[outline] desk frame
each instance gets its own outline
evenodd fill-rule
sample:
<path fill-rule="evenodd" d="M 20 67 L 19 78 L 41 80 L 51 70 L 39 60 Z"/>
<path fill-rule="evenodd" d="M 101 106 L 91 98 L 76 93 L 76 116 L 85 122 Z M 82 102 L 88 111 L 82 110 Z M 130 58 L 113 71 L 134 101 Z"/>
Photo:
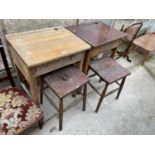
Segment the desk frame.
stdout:
<path fill-rule="evenodd" d="M 32 99 L 35 103 L 39 104 L 39 98 L 40 82 L 40 77 L 45 74 L 55 70 L 66 66 L 69 65 L 77 63 L 78 67 L 82 70 L 82 68 L 85 56 L 85 51 L 77 52 L 77 53 L 73 55 L 69 55 L 62 58 L 45 63 L 31 68 L 27 66 L 17 53 L 15 49 L 13 48 L 9 42 L 7 42 L 9 49 L 9 51 L 15 66 L 15 68 L 18 74 L 18 78 L 21 84 L 23 80 L 23 78 L 25 78 L 29 85 Z"/>
<path fill-rule="evenodd" d="M 83 68 L 83 72 L 86 74 L 88 73 L 89 65 L 92 58 L 102 53 L 106 50 L 112 50 L 112 52 L 111 57 L 114 58 L 116 51 L 120 41 L 122 38 L 118 39 L 109 43 L 102 45 L 98 47 L 93 47 L 88 51 L 87 51 L 84 62 Z"/>

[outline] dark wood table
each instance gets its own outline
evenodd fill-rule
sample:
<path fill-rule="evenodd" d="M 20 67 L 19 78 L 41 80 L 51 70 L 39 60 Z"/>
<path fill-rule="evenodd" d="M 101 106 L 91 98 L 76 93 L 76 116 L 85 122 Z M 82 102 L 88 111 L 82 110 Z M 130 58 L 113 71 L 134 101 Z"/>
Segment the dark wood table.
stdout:
<path fill-rule="evenodd" d="M 112 50 L 112 54 L 111 57 L 113 58 L 115 54 L 119 41 L 127 35 L 127 34 L 124 33 L 115 29 L 108 25 L 103 23 L 91 23 L 87 24 L 82 24 L 65 27 L 80 38 L 86 42 L 90 45 L 91 45 L 91 48 L 86 54 L 84 63 L 83 68 L 84 73 L 87 73 L 88 71 L 89 64 L 92 58 L 93 57 L 94 57 L 106 50 Z"/>
<path fill-rule="evenodd" d="M 149 33 L 150 34 L 146 34 L 142 36 L 137 38 L 137 39 L 134 40 L 134 44 L 139 47 L 145 50 L 144 58 L 142 64 L 143 65 L 145 61 L 149 59 L 149 53 L 155 52 L 155 34 Z"/>

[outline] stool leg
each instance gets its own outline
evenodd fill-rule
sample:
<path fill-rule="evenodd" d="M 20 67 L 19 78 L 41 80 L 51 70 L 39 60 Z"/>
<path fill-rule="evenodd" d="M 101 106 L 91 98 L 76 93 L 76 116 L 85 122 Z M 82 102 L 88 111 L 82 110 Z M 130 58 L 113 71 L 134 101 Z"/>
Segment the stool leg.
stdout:
<path fill-rule="evenodd" d="M 87 84 L 84 85 L 83 94 L 83 111 L 87 110 L 86 109 L 86 103 L 87 91 Z"/>
<path fill-rule="evenodd" d="M 77 91 L 78 96 L 80 94 L 82 94 L 82 87 L 80 87 Z"/>
<path fill-rule="evenodd" d="M 105 97 L 106 92 L 109 84 L 107 82 L 106 85 L 104 88 L 98 103 L 97 107 L 95 111 L 97 113 L 99 109 L 104 97 Z"/>
<path fill-rule="evenodd" d="M 44 82 L 41 78 L 40 81 L 40 104 L 44 103 L 43 102 L 43 90 Z"/>
<path fill-rule="evenodd" d="M 119 89 L 117 94 L 116 99 L 118 99 L 122 90 L 123 87 L 126 79 L 126 78 L 127 77 L 123 78 Z"/>
<path fill-rule="evenodd" d="M 75 91 L 72 93 L 72 97 L 76 97 L 77 93 L 77 91 Z"/>
<path fill-rule="evenodd" d="M 99 83 L 103 81 L 102 80 L 100 77 L 99 82 Z"/>
<path fill-rule="evenodd" d="M 62 129 L 63 119 L 63 98 L 60 99 L 59 108 L 59 131 L 63 130 Z"/>

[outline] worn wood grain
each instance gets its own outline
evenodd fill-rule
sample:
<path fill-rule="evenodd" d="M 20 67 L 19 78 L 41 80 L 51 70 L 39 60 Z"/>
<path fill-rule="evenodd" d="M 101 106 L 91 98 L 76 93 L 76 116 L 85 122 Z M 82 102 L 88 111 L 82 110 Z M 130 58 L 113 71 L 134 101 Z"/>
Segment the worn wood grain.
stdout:
<path fill-rule="evenodd" d="M 62 58 L 66 56 L 74 54 L 80 52 L 90 49 L 90 46 L 65 28 L 60 27 L 58 28 L 51 28 L 27 32 L 6 35 L 6 38 L 10 44 L 11 44 L 18 54 L 28 67 L 32 67 L 36 66 L 55 60 Z"/>
<path fill-rule="evenodd" d="M 41 76 L 45 74 L 55 70 L 74 63 L 78 63 L 79 68 L 82 68 L 85 54 L 85 51 L 91 48 L 88 44 L 83 41 L 72 33 L 66 29 L 61 27 L 50 28 L 46 29 L 18 33 L 6 35 L 6 37 L 9 47 L 11 55 L 13 59 L 15 66 L 20 70 L 17 72 L 21 72 L 29 84 L 30 88 L 31 95 L 34 102 L 37 103 L 39 102 L 39 76 Z"/>
<path fill-rule="evenodd" d="M 114 57 L 116 49 L 120 40 L 126 36 L 127 34 L 117 30 L 106 24 L 102 23 L 90 23 L 86 24 L 81 24 L 65 27 L 80 38 L 88 43 L 92 48 L 88 51 L 87 51 L 84 62 L 83 68 L 83 72 L 86 73 L 88 72 L 88 68 L 92 57 L 94 57 L 105 51 L 105 50 L 114 49 L 112 55 L 112 57 Z"/>
<path fill-rule="evenodd" d="M 114 41 L 122 38 L 126 36 L 127 34 L 124 33 L 115 29 L 108 25 L 103 23 L 90 23 L 88 24 L 81 24 L 70 26 L 67 27 L 68 31 L 69 30 L 85 41 L 90 45 L 93 47 L 96 47 L 107 44 Z"/>

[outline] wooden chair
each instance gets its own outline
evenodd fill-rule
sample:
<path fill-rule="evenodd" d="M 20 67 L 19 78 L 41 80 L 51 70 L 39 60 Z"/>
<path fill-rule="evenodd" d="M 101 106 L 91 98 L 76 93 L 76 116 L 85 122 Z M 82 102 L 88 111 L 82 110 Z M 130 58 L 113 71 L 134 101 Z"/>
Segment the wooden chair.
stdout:
<path fill-rule="evenodd" d="M 126 49 L 125 50 L 120 52 L 121 51 L 117 51 L 117 55 L 118 53 L 119 57 L 123 57 L 127 59 L 127 61 L 131 62 L 131 60 L 129 58 L 129 53 L 134 40 L 136 37 L 138 33 L 142 26 L 142 22 L 138 22 L 133 24 L 132 24 L 124 28 L 124 25 L 122 26 L 121 31 L 126 32 L 124 33 L 128 33 L 127 34 L 126 40 L 121 40 L 124 41 L 125 41 L 127 45 Z"/>
<path fill-rule="evenodd" d="M 42 128 L 43 122 L 43 115 L 42 111 L 38 106 L 38 105 L 31 101 L 22 90 L 17 89 L 15 86 L 15 84 L 11 75 L 6 57 L 5 56 L 4 50 L 0 47 L 0 48 L 2 59 L 4 63 L 4 67 L 5 67 L 8 74 L 7 78 L 10 82 L 13 87 L 8 87 L 0 90 L 0 135 L 21 134 L 25 133 L 25 131 L 34 125 L 38 123 L 39 123 L 40 128 Z"/>
<path fill-rule="evenodd" d="M 43 94 L 44 84 L 46 84 L 56 95 L 60 100 L 59 105 L 59 109 L 55 104 L 54 107 L 59 113 L 59 128 L 60 132 L 62 130 L 63 118 L 63 110 L 64 112 L 63 103 L 63 98 L 69 94 L 77 90 L 83 86 L 84 86 L 83 93 L 82 92 L 83 98 L 83 111 L 85 111 L 86 107 L 86 103 L 87 85 L 88 79 L 86 75 L 82 73 L 79 69 L 74 66 L 69 66 L 62 68 L 48 74 L 42 77 L 41 84 L 40 98 L 41 104 L 43 101 Z M 48 102 L 52 102 L 51 98 L 45 94 L 46 98 L 50 101 Z"/>
<path fill-rule="evenodd" d="M 100 79 L 105 82 L 106 85 L 105 86 L 101 94 L 98 91 L 95 87 L 90 81 L 89 84 L 95 91 L 99 96 L 100 94 L 100 98 L 97 105 L 95 112 L 97 113 L 104 98 L 105 97 L 115 92 L 116 91 L 118 91 L 116 98 L 117 100 L 119 97 L 121 92 L 127 76 L 130 75 L 130 72 L 112 59 L 113 58 L 103 58 L 99 60 L 96 60 L 92 61 L 89 67 L 97 76 L 99 76 Z M 119 87 L 113 90 L 108 93 L 106 93 L 109 85 L 115 83 L 116 83 Z M 121 82 L 118 81 L 122 80 L 121 81 Z"/>

